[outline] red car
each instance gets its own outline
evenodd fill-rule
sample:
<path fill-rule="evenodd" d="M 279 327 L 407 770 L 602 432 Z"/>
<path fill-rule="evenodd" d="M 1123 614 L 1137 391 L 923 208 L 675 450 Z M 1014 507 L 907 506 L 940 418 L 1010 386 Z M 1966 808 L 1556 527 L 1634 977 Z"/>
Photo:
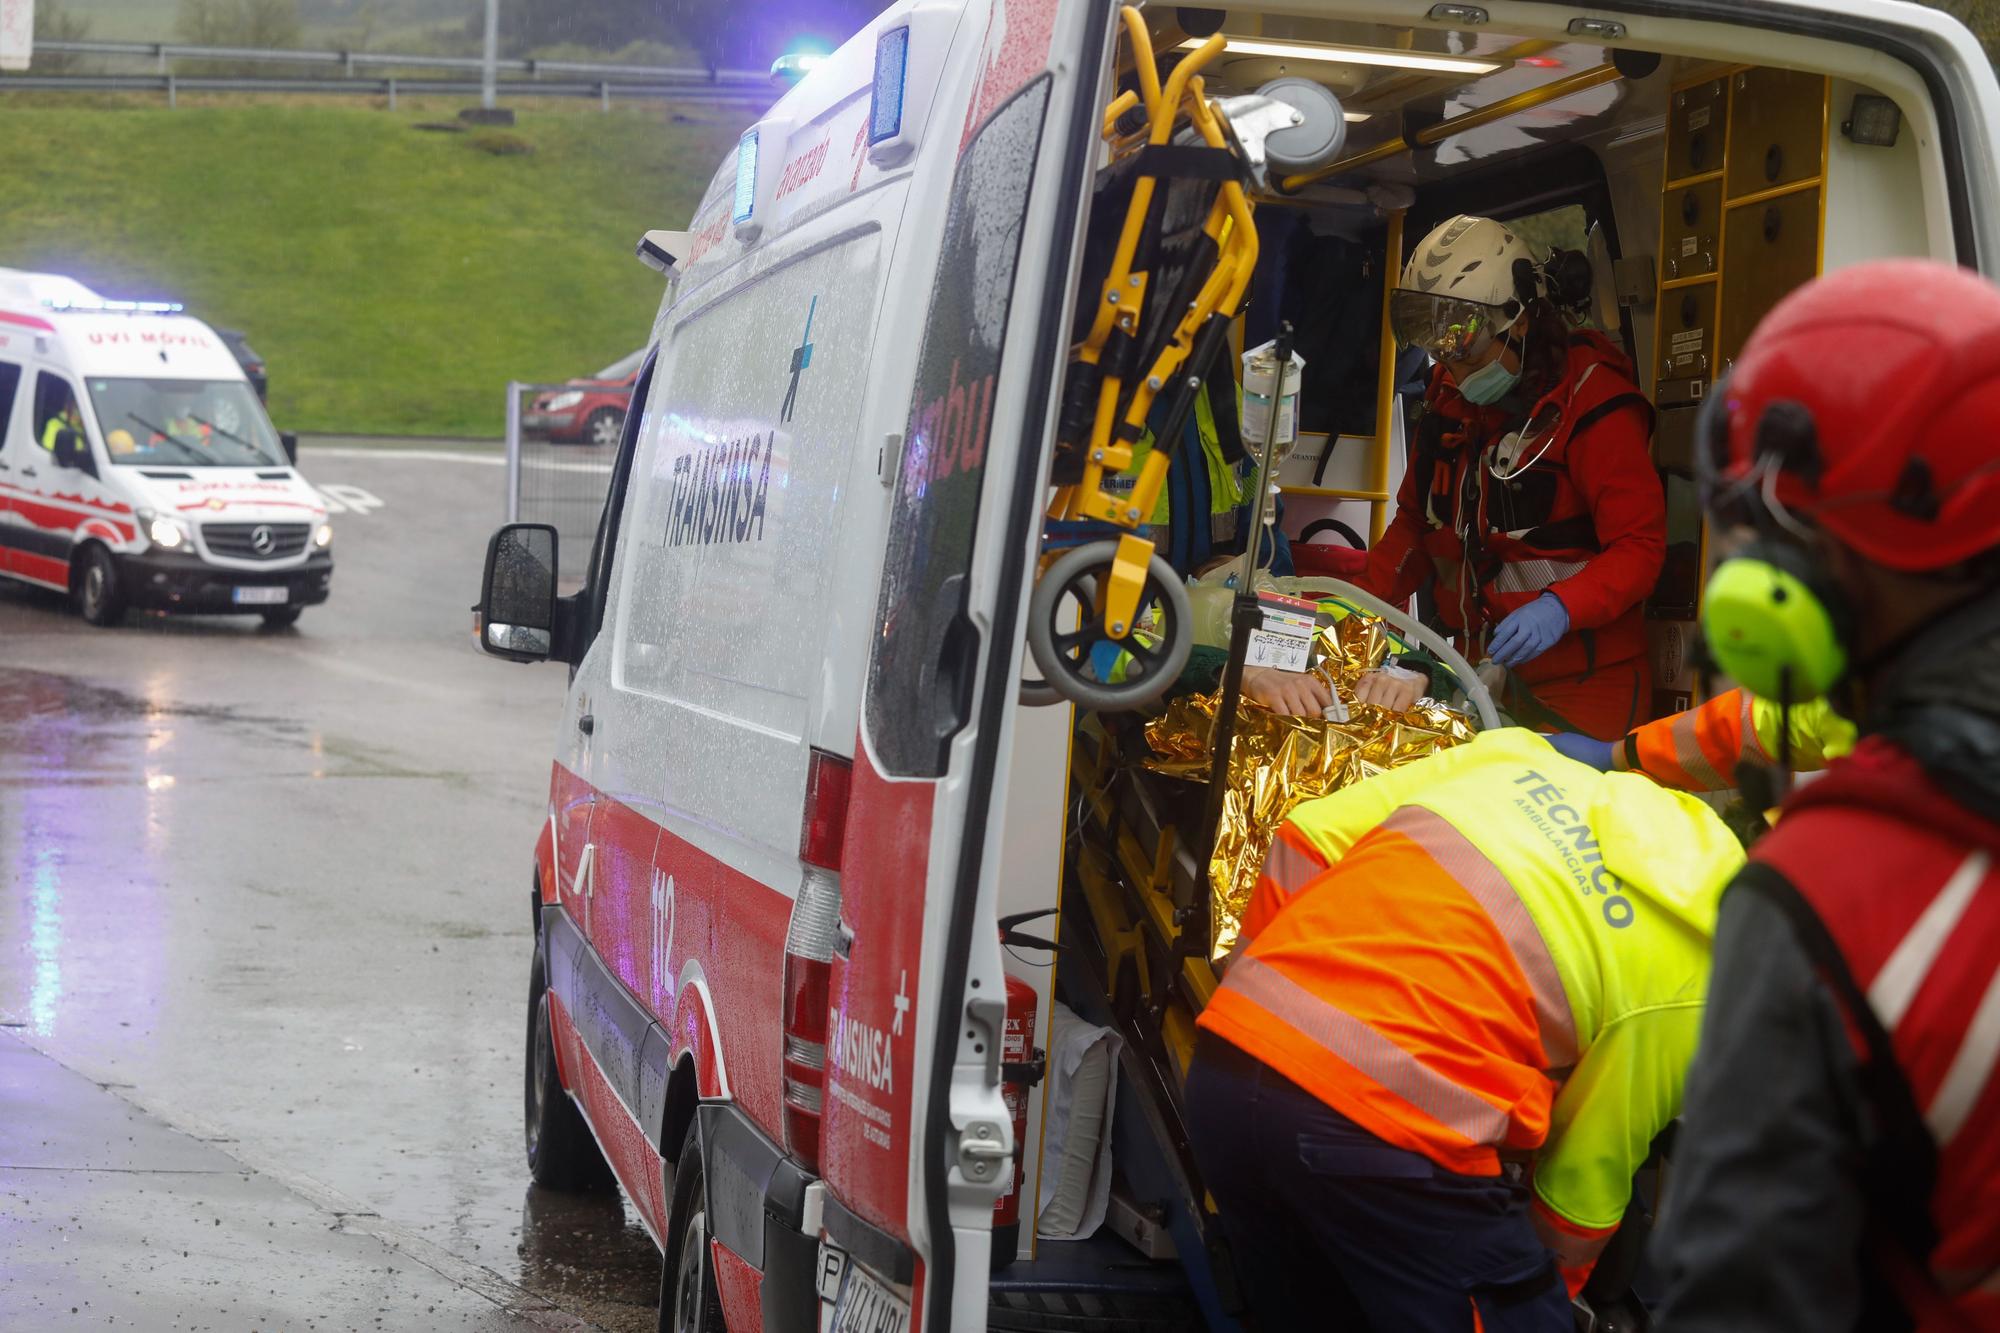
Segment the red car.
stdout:
<path fill-rule="evenodd" d="M 642 348 L 589 377 L 570 379 L 563 389 L 537 395 L 522 417 L 522 432 L 560 443 L 581 443 L 615 448 L 621 437 L 635 382 L 646 352 Z"/>

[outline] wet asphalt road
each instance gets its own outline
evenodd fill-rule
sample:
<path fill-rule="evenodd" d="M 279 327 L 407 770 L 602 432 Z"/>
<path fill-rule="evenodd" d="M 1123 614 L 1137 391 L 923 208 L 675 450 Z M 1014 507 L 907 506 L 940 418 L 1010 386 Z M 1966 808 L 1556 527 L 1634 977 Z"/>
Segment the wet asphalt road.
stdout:
<path fill-rule="evenodd" d="M 476 652 L 468 628 L 485 541 L 499 516 L 503 471 L 496 463 L 307 444 L 305 475 L 350 501 L 336 518 L 333 598 L 286 631 L 266 632 L 255 619 L 134 617 L 118 631 L 88 627 L 54 596 L 0 581 L 0 1116 L 0 1273 L 0 1329 L 97 1325 L 232 1328 L 651 1328 L 658 1254 L 620 1200 L 557 1197 L 528 1187 L 521 1151 L 521 1054 L 531 932 L 529 854 L 542 816 L 562 669 L 506 665 Z"/>

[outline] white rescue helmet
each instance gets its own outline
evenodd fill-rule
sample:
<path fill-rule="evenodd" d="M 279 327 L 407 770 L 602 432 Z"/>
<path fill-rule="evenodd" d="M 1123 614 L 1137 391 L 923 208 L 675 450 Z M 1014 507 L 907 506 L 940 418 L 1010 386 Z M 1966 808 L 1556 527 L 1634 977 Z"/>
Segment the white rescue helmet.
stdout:
<path fill-rule="evenodd" d="M 1449 360 L 1478 355 L 1498 335 L 1516 323 L 1524 311 L 1524 280 L 1533 292 L 1539 285 L 1539 265 L 1530 244 L 1498 220 L 1460 214 L 1439 225 L 1415 248 L 1391 297 L 1391 325 L 1398 342 L 1419 347 L 1436 359 Z M 1533 277 L 1517 268 L 1525 260 Z"/>

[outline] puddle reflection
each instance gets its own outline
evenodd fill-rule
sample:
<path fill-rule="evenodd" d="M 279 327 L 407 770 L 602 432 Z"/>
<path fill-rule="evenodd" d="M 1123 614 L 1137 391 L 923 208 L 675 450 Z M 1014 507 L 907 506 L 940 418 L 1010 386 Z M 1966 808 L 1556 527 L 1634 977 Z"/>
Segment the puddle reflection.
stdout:
<path fill-rule="evenodd" d="M 576 1309 L 607 1328 L 653 1329 L 661 1270 L 660 1255 L 650 1236 L 617 1192 L 566 1193 L 530 1185 L 524 1199 L 519 1247 L 520 1285 Z"/>

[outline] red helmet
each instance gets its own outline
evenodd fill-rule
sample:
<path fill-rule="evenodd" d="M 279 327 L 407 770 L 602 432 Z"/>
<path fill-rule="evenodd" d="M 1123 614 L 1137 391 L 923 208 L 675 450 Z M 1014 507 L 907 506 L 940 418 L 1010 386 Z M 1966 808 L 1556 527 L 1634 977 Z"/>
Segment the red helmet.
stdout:
<path fill-rule="evenodd" d="M 2000 288 L 1968 271 L 1933 261 L 1897 259 L 1865 263 L 1818 278 L 1785 298 L 1757 325 L 1704 417 L 1701 453 L 1718 516 L 1734 518 L 1729 501 L 1776 502 L 1876 564 L 1907 572 L 1944 568 L 2000 545 Z"/>

